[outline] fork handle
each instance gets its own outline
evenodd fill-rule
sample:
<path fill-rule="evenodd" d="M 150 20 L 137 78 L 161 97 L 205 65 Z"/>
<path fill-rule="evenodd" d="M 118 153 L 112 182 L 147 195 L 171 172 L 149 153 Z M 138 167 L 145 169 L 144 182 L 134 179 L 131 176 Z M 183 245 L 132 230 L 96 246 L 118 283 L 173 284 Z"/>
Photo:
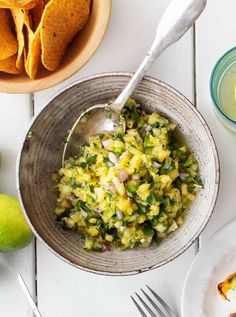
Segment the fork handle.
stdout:
<path fill-rule="evenodd" d="M 120 113 L 126 102 L 149 69 L 154 62 L 161 54 L 166 48 L 175 42 L 183 36 L 186 32 L 194 23 L 204 9 L 206 5 L 207 0 L 172 0 L 166 11 L 163 16 L 158 26 L 156 31 L 156 35 L 153 43 L 149 51 L 141 64 L 138 69 L 132 77 L 128 84 L 114 102 L 110 105 L 111 109 L 117 113 Z"/>

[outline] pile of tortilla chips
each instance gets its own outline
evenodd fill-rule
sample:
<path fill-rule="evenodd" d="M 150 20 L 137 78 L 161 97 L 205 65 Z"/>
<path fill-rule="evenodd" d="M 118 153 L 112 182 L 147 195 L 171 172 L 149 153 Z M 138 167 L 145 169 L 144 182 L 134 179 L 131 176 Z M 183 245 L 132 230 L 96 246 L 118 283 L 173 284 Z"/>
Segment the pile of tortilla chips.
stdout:
<path fill-rule="evenodd" d="M 90 0 L 0 0 L 0 71 L 13 74 L 19 74 L 25 72 L 33 79 L 35 78 L 39 69 L 42 65 L 48 70 L 52 71 L 56 70 L 59 65 L 67 47 L 73 38 L 85 25 L 88 20 L 90 12 Z"/>

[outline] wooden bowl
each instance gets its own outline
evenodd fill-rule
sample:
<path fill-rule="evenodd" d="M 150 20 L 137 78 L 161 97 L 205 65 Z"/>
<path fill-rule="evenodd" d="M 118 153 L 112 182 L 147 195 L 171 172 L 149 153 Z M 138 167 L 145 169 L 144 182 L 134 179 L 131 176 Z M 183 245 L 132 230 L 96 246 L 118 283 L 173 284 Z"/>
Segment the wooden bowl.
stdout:
<path fill-rule="evenodd" d="M 184 138 L 186 143 L 195 155 L 199 163 L 200 174 L 204 187 L 198 194 L 196 200 L 190 209 L 186 221 L 178 230 L 169 236 L 159 246 L 153 245 L 146 249 L 138 249 L 123 251 L 114 250 L 107 252 L 101 253 L 84 249 L 81 237 L 75 232 L 65 231 L 55 220 L 54 210 L 57 197 L 51 191 L 53 173 L 61 167 L 62 154 L 64 146 L 63 139 L 82 111 L 95 104 L 104 103 L 118 95 L 130 79 L 131 74 L 123 73 L 109 73 L 93 76 L 73 84 L 52 99 L 43 109 L 34 120 L 29 129 L 33 135 L 31 139 L 25 138 L 18 162 L 17 172 L 18 192 L 22 208 L 31 227 L 41 242 L 49 249 L 65 261 L 76 267 L 92 272 L 108 275 L 125 275 L 134 274 L 156 268 L 169 262 L 185 251 L 198 237 L 207 223 L 211 215 L 216 201 L 219 185 L 219 164 L 217 152 L 213 138 L 205 121 L 195 107 L 181 94 L 166 84 L 150 77 L 145 77 L 134 92 L 133 96 L 146 110 L 160 113 L 176 123 L 179 131 Z"/>
<path fill-rule="evenodd" d="M 0 72 L 0 92 L 5 93 L 30 93 L 42 90 L 53 86 L 67 79 L 83 67 L 94 54 L 102 40 L 109 22 L 111 7 L 111 0 L 93 0 L 91 6 L 91 11 L 89 20 L 84 29 L 79 32 L 68 47 L 60 65 L 58 69 L 53 72 L 43 69 L 39 72 L 35 80 L 30 79 L 26 74 L 18 75 L 11 75 Z"/>

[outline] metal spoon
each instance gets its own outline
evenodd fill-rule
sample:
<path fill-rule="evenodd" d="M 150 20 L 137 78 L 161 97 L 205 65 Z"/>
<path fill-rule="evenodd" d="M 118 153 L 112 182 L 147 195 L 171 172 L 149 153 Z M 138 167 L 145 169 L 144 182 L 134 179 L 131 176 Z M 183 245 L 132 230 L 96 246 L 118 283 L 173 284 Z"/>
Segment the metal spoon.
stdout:
<path fill-rule="evenodd" d="M 121 118 L 120 114 L 126 102 L 158 56 L 169 46 L 181 38 L 194 23 L 204 9 L 206 5 L 207 0 L 172 0 L 161 20 L 157 28 L 154 41 L 146 56 L 136 72 L 128 84 L 117 98 L 110 104 L 98 104 L 90 108 L 81 114 L 72 128 L 68 136 L 64 150 L 62 160 L 63 166 L 65 160 L 79 154 L 82 145 L 86 143 L 91 135 L 95 135 L 107 131 L 113 131 L 115 127 L 123 127 L 125 130 L 125 125 Z"/>

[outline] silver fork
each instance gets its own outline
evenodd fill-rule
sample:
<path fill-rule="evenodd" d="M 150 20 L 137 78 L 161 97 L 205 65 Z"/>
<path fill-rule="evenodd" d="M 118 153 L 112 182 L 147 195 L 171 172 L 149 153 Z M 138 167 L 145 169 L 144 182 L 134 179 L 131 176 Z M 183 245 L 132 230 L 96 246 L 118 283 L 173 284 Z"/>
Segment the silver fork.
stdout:
<path fill-rule="evenodd" d="M 142 292 L 150 304 L 147 303 L 136 291 L 135 293 L 136 295 L 139 300 L 148 312 L 150 316 L 155 317 L 178 317 L 174 312 L 159 295 L 157 295 L 147 284 L 146 286 L 156 300 L 158 304 L 158 306 L 151 297 L 141 288 Z M 134 299 L 132 295 L 131 298 L 137 308 L 142 316 L 144 317 L 148 317 L 148 316 L 141 307 L 135 299 Z M 150 308 L 150 305 L 151 304 L 153 308 Z"/>

